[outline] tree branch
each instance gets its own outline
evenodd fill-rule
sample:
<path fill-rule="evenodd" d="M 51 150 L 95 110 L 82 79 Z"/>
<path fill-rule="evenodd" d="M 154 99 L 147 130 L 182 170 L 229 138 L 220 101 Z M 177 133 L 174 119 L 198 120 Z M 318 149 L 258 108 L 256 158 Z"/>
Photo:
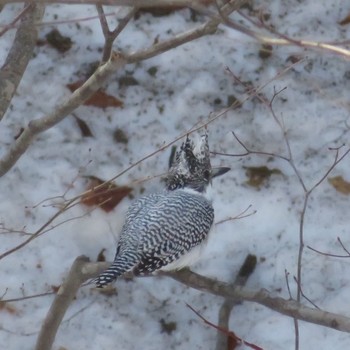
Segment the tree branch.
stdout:
<path fill-rule="evenodd" d="M 44 6 L 41 4 L 32 4 L 25 4 L 23 9 L 21 22 L 18 28 L 11 48 L 8 54 L 5 62 L 0 71 L 0 121 L 1 121 L 10 104 L 29 62 L 32 57 L 34 48 L 37 42 L 38 32 L 36 23 L 40 21 L 44 13 Z"/>
<path fill-rule="evenodd" d="M 30 145 L 36 135 L 47 130 L 64 119 L 69 114 L 73 111 L 92 95 L 96 91 L 99 89 L 102 84 L 114 71 L 123 66 L 126 62 L 122 55 L 116 53 L 111 56 L 108 62 L 98 68 L 94 74 L 78 89 L 74 91 L 70 97 L 65 102 L 49 115 L 35 120 L 30 121 L 28 125 L 21 134 L 5 155 L 0 161 L 0 177 L 7 173 L 16 162 L 24 153 Z"/>
<path fill-rule="evenodd" d="M 241 286 L 225 283 L 202 276 L 187 269 L 175 272 L 162 272 L 158 275 L 165 276 L 172 278 L 181 283 L 192 288 L 218 296 L 220 296 L 235 303 L 239 301 L 248 301 L 258 303 L 284 315 L 308 322 L 331 328 L 336 330 L 350 333 L 350 318 L 336 314 L 311 308 L 303 305 L 293 300 L 288 300 L 278 297 L 272 297 L 267 290 L 253 291 Z M 43 323 L 42 328 L 39 334 L 35 350 L 50 350 L 53 344 L 59 325 L 63 319 L 64 315 L 80 286 L 86 281 L 96 277 L 111 264 L 109 263 L 91 263 L 87 257 L 80 256 L 74 262 L 65 282 L 62 284 L 53 302 Z"/>
<path fill-rule="evenodd" d="M 99 17 L 102 30 L 105 40 L 102 57 L 102 62 L 106 62 L 110 56 L 112 51 L 112 47 L 115 40 L 119 34 L 120 34 L 137 11 L 137 7 L 134 7 L 128 12 L 124 18 L 120 19 L 118 24 L 114 30 L 110 30 L 104 10 L 102 5 L 98 4 L 97 3 L 96 7 Z"/>
<path fill-rule="evenodd" d="M 65 282 L 61 285 L 51 306 L 48 312 L 41 329 L 36 343 L 35 350 L 47 350 L 51 349 L 58 329 L 69 306 L 73 300 L 79 288 L 83 282 L 95 276 L 106 268 L 106 264 L 101 263 L 92 265 L 88 263 L 89 259 L 84 256 L 79 256 L 74 262 Z M 85 270 L 85 266 L 90 267 Z"/>
<path fill-rule="evenodd" d="M 249 254 L 242 265 L 238 274 L 235 279 L 234 284 L 236 286 L 244 286 L 250 276 L 254 272 L 257 262 L 256 256 Z M 225 299 L 219 311 L 218 328 L 229 330 L 229 321 L 231 312 L 234 306 L 238 304 L 236 300 L 225 298 Z M 216 350 L 228 350 L 228 338 L 227 334 L 219 331 L 217 335 Z"/>
<path fill-rule="evenodd" d="M 183 270 L 176 272 L 171 272 L 164 274 L 188 286 L 201 291 L 237 301 L 247 301 L 254 302 L 267 307 L 279 313 L 289 317 L 296 318 L 303 321 L 320 325 L 344 332 L 350 333 L 350 318 L 336 314 L 311 308 L 303 305 L 293 300 L 288 300 L 278 297 L 272 297 L 267 290 L 253 291 L 246 288 L 210 279 L 188 270 Z"/>

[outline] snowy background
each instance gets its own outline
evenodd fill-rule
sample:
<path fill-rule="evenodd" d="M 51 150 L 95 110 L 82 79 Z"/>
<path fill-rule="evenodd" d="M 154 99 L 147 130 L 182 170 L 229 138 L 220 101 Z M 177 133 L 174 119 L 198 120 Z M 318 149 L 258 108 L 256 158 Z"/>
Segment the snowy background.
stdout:
<path fill-rule="evenodd" d="M 74 113 L 87 123 L 94 137 L 83 137 L 74 118 L 70 116 L 37 138 L 26 153 L 0 181 L 0 254 L 28 238 L 22 232 L 33 233 L 57 211 L 64 201 L 82 193 L 86 187 L 86 175 L 93 175 L 108 181 L 128 166 L 184 133 L 200 121 L 205 122 L 211 113 L 227 106 L 232 97 L 243 99 L 245 89 L 234 81 L 226 66 L 243 81 L 259 87 L 289 65 L 292 56 L 305 57 L 303 61 L 262 91 L 270 99 L 275 89 L 288 88 L 275 99 L 274 112 L 283 121 L 296 165 L 307 187 L 311 188 L 326 172 L 334 161 L 334 153 L 327 148 L 349 145 L 349 95 L 350 63 L 341 56 L 295 47 L 274 47 L 270 58 L 260 58 L 261 44 L 228 28 L 220 27 L 217 34 L 200 39 L 138 64 L 128 65 L 110 77 L 106 92 L 124 101 L 124 108 L 99 108 L 82 106 Z M 300 215 L 305 194 L 291 166 L 285 160 L 259 155 L 240 157 L 213 156 L 212 164 L 230 166 L 232 170 L 213 184 L 216 222 L 237 215 L 251 205 L 255 215 L 217 225 L 201 261 L 192 269 L 206 276 L 230 282 L 249 252 L 258 256 L 258 266 L 246 286 L 256 290 L 264 288 L 277 296 L 289 298 L 284 271 L 290 272 L 290 288 L 294 297 L 298 288 L 292 278 L 297 272 Z M 184 287 L 171 279 L 154 277 L 117 282 L 117 296 L 106 296 L 89 287 L 81 288 L 57 334 L 54 349 L 214 349 L 216 337 L 215 330 L 206 326 L 185 304 L 189 304 L 215 324 L 222 299 Z M 127 198 L 110 213 L 77 204 L 53 223 L 54 228 L 21 249 L 0 261 L 0 295 L 7 299 L 47 292 L 61 284 L 75 258 L 83 253 L 94 261 L 103 247 L 107 260 L 112 260 L 124 213 L 132 199 Z M 64 54 L 47 45 L 39 45 L 0 128 L 0 156 L 4 154 L 22 127 L 33 119 L 49 114 L 71 93 L 66 85 L 82 78 L 92 64 L 100 59 L 104 40 L 98 20 L 80 21 L 76 19 L 97 15 L 94 6 L 47 6 L 43 22 L 73 20 L 65 24 L 41 26 L 39 35 L 42 40 L 54 27 L 73 40 L 72 48 Z M 325 42 L 347 40 L 350 34 L 350 25 L 338 25 L 350 12 L 350 4 L 344 1 L 308 1 L 255 1 L 254 8 L 270 14 L 269 24 L 287 36 Z M 245 152 L 232 135 L 232 130 L 250 149 L 288 156 L 282 132 L 266 107 L 256 98 L 243 104 L 241 108 L 228 112 L 208 126 L 212 151 L 239 154 Z M 337 242 L 337 236 L 350 250 L 349 219 L 349 197 L 337 191 L 326 179 L 313 193 L 308 204 L 305 220 L 305 243 L 321 251 L 345 254 Z M 303 292 L 322 309 L 350 317 L 350 260 L 322 256 L 306 248 L 303 259 Z M 294 331 L 293 320 L 259 305 L 247 302 L 235 307 L 231 316 L 230 327 L 239 336 L 266 349 L 294 349 Z M 0 311 L 0 349 L 32 349 L 44 318 L 53 299 L 52 295 L 14 303 Z M 115 44 L 118 49 L 127 52 L 150 46 L 157 37 L 162 40 L 195 26 L 189 10 L 181 10 L 164 17 L 145 14 L 130 23 Z M 133 197 L 162 189 L 159 178 L 141 182 L 136 181 L 164 173 L 167 169 L 170 148 L 136 166 L 117 180 L 117 184 L 133 186 Z M 300 349 L 350 349 L 350 335 L 300 321 Z M 258 188 L 247 185 L 246 167 L 267 166 L 282 173 L 273 175 Z M 15 34 L 13 29 L 0 38 L 0 62 L 4 61 Z M 19 10 L 21 5 L 7 5 L 0 14 L 0 26 L 9 23 Z M 350 181 L 348 156 L 336 168 L 329 177 L 340 176 Z M 117 128 L 122 129 L 128 138 L 128 144 L 116 143 L 112 134 Z M 168 335 L 161 327 L 161 320 L 176 323 L 176 329 Z M 126 86 L 120 83 L 125 76 L 133 76 L 138 85 Z M 115 12 L 119 19 L 125 13 L 109 7 L 106 12 Z"/>

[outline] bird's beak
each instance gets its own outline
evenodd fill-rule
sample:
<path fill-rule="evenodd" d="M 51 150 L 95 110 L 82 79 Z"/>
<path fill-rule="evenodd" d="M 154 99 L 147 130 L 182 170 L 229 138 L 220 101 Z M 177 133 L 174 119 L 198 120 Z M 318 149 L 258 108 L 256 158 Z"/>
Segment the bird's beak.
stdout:
<path fill-rule="evenodd" d="M 212 168 L 211 174 L 211 178 L 217 177 L 222 175 L 229 171 L 230 170 L 232 169 L 228 167 L 218 167 L 216 168 Z"/>

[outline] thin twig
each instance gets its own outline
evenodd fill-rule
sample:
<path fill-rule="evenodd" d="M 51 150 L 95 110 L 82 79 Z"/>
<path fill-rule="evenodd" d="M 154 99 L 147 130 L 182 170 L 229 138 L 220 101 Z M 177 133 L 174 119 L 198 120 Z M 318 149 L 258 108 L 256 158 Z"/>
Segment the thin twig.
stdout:
<path fill-rule="evenodd" d="M 25 296 L 16 298 L 6 299 L 2 300 L 2 298 L 0 298 L 0 304 L 2 303 L 17 302 L 26 300 L 30 299 L 39 298 L 41 297 L 55 294 L 55 292 L 53 291 L 49 291 L 47 292 L 41 293 L 33 295 Z"/>
<path fill-rule="evenodd" d="M 257 210 L 253 210 L 252 212 L 248 213 L 247 214 L 248 210 L 253 206 L 251 205 L 249 205 L 246 209 L 237 215 L 232 217 L 230 217 L 220 220 L 216 222 L 215 221 L 215 225 L 219 225 L 226 222 L 230 221 L 235 220 L 246 218 L 256 214 Z"/>
<path fill-rule="evenodd" d="M 281 34 L 273 33 L 273 34 L 278 36 L 277 38 L 266 35 L 262 33 L 261 28 L 257 31 L 256 31 L 245 26 L 237 23 L 231 19 L 222 11 L 218 11 L 219 13 L 217 14 L 206 7 L 199 3 L 196 3 L 190 7 L 196 11 L 213 19 L 219 19 L 226 26 L 244 34 L 264 44 L 270 45 L 287 46 L 298 46 L 304 48 L 319 50 L 324 52 L 328 52 L 346 57 L 346 58 L 350 58 L 350 50 L 339 46 L 327 43 L 308 40 L 300 39 L 293 39 L 288 37 Z M 268 30 L 267 26 L 264 28 Z"/>
<path fill-rule="evenodd" d="M 97 4 L 96 7 L 98 13 L 101 26 L 105 40 L 102 57 L 102 62 L 106 62 L 109 58 L 112 52 L 113 43 L 117 37 L 122 31 L 133 17 L 137 10 L 134 6 L 123 18 L 119 20 L 117 27 L 111 31 L 108 24 L 105 13 L 101 4 Z"/>
<path fill-rule="evenodd" d="M 2 27 L 2 30 L 0 30 L 0 37 L 6 33 L 9 29 L 14 28 L 14 27 L 19 20 L 23 17 L 25 13 L 29 11 L 32 7 L 28 4 L 25 4 L 24 8 L 20 11 L 20 12 L 9 24 L 2 26 L 0 26 L 1 29 Z M 36 25 L 35 23 L 32 24 Z"/>
<path fill-rule="evenodd" d="M 95 72 L 79 89 L 75 90 L 72 94 L 62 105 L 58 107 L 49 115 L 35 120 L 30 121 L 28 125 L 0 161 L 0 177 L 6 174 L 27 149 L 37 135 L 47 130 L 64 119 L 69 114 L 91 96 L 94 92 L 98 90 L 104 81 L 117 69 L 125 64 L 124 58 L 119 54 L 113 54 L 108 62 L 98 68 Z"/>
<path fill-rule="evenodd" d="M 350 258 L 350 252 L 345 246 L 341 240 L 340 237 L 337 237 L 337 240 L 338 242 L 341 246 L 343 250 L 347 253 L 346 255 L 342 255 L 329 253 L 323 252 L 316 249 L 310 246 L 307 246 L 307 248 L 321 255 L 328 256 L 328 257 L 345 258 Z"/>
<path fill-rule="evenodd" d="M 294 280 L 298 286 L 298 287 L 300 290 L 300 292 L 303 298 L 306 300 L 317 309 L 319 309 L 320 311 L 320 309 L 317 305 L 317 304 L 313 302 L 310 298 L 307 297 L 299 283 L 296 277 L 294 275 Z"/>

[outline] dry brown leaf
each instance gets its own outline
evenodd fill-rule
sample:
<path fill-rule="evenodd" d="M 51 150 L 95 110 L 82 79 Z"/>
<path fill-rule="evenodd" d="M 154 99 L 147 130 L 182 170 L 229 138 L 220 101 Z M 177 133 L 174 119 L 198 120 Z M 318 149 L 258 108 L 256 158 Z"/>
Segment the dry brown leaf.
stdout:
<path fill-rule="evenodd" d="M 80 130 L 83 137 L 93 137 L 93 135 L 89 127 L 85 121 L 73 114 L 74 117 Z"/>
<path fill-rule="evenodd" d="M 335 189 L 335 190 L 343 194 L 348 195 L 350 194 L 350 183 L 344 180 L 342 176 L 335 176 L 337 177 L 329 178 L 328 177 L 328 181 Z"/>
<path fill-rule="evenodd" d="M 97 260 L 95 261 L 100 262 L 104 262 L 106 261 L 106 257 L 105 257 L 104 253 L 106 250 L 104 247 L 99 253 L 97 257 Z"/>
<path fill-rule="evenodd" d="M 69 50 L 72 46 L 73 43 L 70 37 L 64 36 L 56 29 L 51 30 L 46 36 L 47 42 L 54 48 L 60 52 L 65 52 Z"/>
<path fill-rule="evenodd" d="M 350 12 L 345 18 L 340 21 L 339 22 L 340 25 L 345 25 L 350 24 Z"/>
<path fill-rule="evenodd" d="M 9 313 L 13 315 L 19 315 L 20 313 L 14 306 L 6 302 L 4 302 L 0 301 L 0 311 L 4 311 Z"/>
<path fill-rule="evenodd" d="M 125 186 L 120 187 L 112 183 L 104 184 L 105 181 L 93 176 L 88 176 L 90 181 L 87 187 L 88 192 L 82 197 L 80 202 L 88 206 L 98 206 L 105 211 L 108 212 L 114 209 L 124 197 L 128 195 L 132 190 L 132 188 Z"/>
<path fill-rule="evenodd" d="M 177 323 L 173 321 L 166 322 L 162 317 L 159 322 L 161 327 L 161 333 L 165 333 L 170 335 L 172 332 L 176 331 L 177 327 Z"/>
<path fill-rule="evenodd" d="M 246 168 L 246 174 L 248 178 L 246 182 L 248 185 L 254 187 L 259 188 L 271 175 L 276 174 L 282 174 L 282 173 L 279 169 L 273 168 L 275 169 L 269 169 L 268 167 L 264 166 L 261 166 L 257 167 L 244 167 L 245 170 Z"/>
<path fill-rule="evenodd" d="M 121 107 L 123 106 L 123 102 L 113 96 L 107 94 L 103 91 L 101 90 L 96 91 L 91 97 L 84 102 L 84 105 L 92 106 L 100 108 L 115 107 Z M 66 85 L 68 89 L 72 92 L 73 92 L 84 84 L 84 81 L 77 81 Z"/>

